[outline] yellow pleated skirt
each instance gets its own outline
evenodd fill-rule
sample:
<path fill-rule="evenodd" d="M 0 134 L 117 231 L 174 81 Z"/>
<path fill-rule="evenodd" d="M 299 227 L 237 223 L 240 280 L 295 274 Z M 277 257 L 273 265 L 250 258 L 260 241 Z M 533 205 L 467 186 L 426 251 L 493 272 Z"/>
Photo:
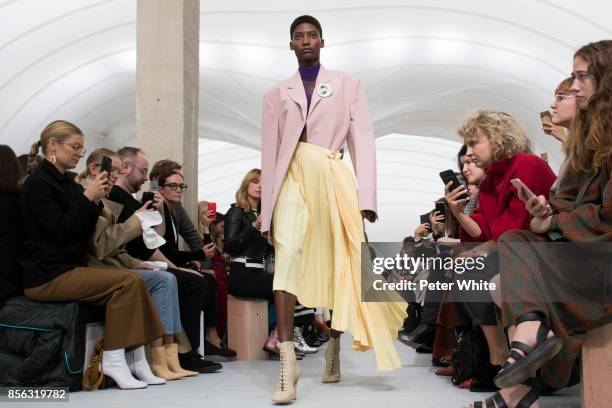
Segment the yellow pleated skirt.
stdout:
<path fill-rule="evenodd" d="M 357 190 L 353 175 L 341 158 L 340 152 L 307 143 L 299 142 L 278 196 L 272 219 L 272 233 L 275 250 L 275 268 L 273 289 L 285 291 L 295 295 L 300 303 L 308 307 L 323 307 L 333 310 L 332 328 L 343 332 L 348 331 L 353 337 L 353 348 L 359 352 L 374 348 L 378 370 L 383 371 L 399 368 L 401 364 L 394 343 L 406 315 L 406 304 L 399 295 L 390 297 L 394 301 L 382 302 L 361 302 L 361 244 L 365 240 L 363 220 L 359 209 Z"/>

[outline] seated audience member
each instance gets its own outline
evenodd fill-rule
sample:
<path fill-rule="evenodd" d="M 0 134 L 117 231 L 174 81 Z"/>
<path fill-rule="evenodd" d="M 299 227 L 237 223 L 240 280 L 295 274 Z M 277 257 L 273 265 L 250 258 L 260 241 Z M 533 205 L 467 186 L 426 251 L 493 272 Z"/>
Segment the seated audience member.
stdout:
<path fill-rule="evenodd" d="M 159 249 L 173 264 L 183 267 L 189 267 L 196 270 L 201 270 L 201 265 L 190 266 L 195 261 L 203 261 L 213 256 L 215 246 L 204 246 L 194 251 L 180 251 L 179 246 L 179 238 L 178 225 L 174 216 L 174 207 L 182 202 L 183 193 L 188 187 L 184 182 L 183 176 L 179 172 L 173 171 L 168 171 L 160 174 L 158 181 L 160 193 L 163 197 L 165 234 L 164 235 L 165 243 Z M 206 328 L 205 345 L 207 355 L 214 355 L 218 358 L 225 358 L 230 359 L 236 357 L 236 352 L 228 347 L 219 337 L 216 329 L 218 316 L 217 310 L 216 283 L 214 272 L 210 273 L 205 271 L 200 275 L 200 279 L 205 280 L 209 287 L 207 303 L 203 310 L 204 314 L 204 324 Z"/>
<path fill-rule="evenodd" d="M 187 376 L 195 376 L 199 372 L 183 370 L 180 366 L 178 358 L 178 347 L 173 336 L 182 331 L 176 278 L 172 274 L 162 270 L 153 270 L 154 264 L 131 257 L 123 247 L 128 242 L 137 237 L 142 235 L 143 231 L 138 214 L 155 211 L 146 207 L 156 204 L 149 201 L 123 223 L 117 223 L 117 219 L 121 212 L 122 206 L 103 197 L 100 201 L 103 206 L 89 246 L 89 265 L 102 268 L 114 268 L 134 270 L 144 281 L 155 302 L 165 329 L 165 335 L 153 341 L 150 348 L 150 355 L 153 372 L 161 379 L 147 374 L 147 384 L 159 384 Z M 102 158 L 105 156 L 111 159 L 111 170 L 108 176 L 107 194 L 111 190 L 120 174 L 122 163 L 116 153 L 108 149 L 101 148 L 92 152 L 86 160 L 86 170 L 82 175 L 80 184 L 85 188 L 100 174 Z"/>
<path fill-rule="evenodd" d="M 547 194 L 555 180 L 555 175 L 546 163 L 535 155 L 528 153 L 529 140 L 515 120 L 504 112 L 486 111 L 479 111 L 465 119 L 458 128 L 458 132 L 468 147 L 472 149 L 473 159 L 477 167 L 483 169 L 486 175 L 480 184 L 478 206 L 473 214 L 468 215 L 463 212 L 466 202 L 470 199 L 465 197 L 466 189 L 463 185 L 453 191 L 448 191 L 449 184 L 446 188 L 446 201 L 449 208 L 461 225 L 460 234 L 462 242 L 476 242 L 497 241 L 500 235 L 508 230 L 529 228 L 530 216 L 510 180 L 518 178 L 536 194 Z M 491 366 L 472 387 L 474 391 L 491 389 L 493 385 L 492 380 L 505 360 L 505 341 L 498 332 L 494 303 L 484 301 L 474 301 L 474 293 L 460 290 L 456 283 L 453 287 L 453 299 L 457 302 L 456 309 L 467 327 L 480 326 L 486 338 L 489 349 Z M 489 281 L 497 272 L 495 254 L 490 254 L 487 260 L 487 267 L 483 269 L 473 268 L 460 275 L 456 275 L 455 280 Z"/>
<path fill-rule="evenodd" d="M 441 300 L 441 292 L 431 290 L 426 293 L 422 307 L 420 309 L 421 318 L 416 328 L 410 333 L 401 333 L 397 336 L 401 342 L 414 348 L 420 351 L 430 352 L 432 349 L 436 332 L 436 322 Z M 429 218 L 429 223 L 420 225 L 415 229 L 414 236 L 414 241 L 415 257 L 423 256 L 431 259 L 440 255 L 437 241 L 445 235 L 445 215 L 435 211 L 431 211 L 428 216 Z M 429 269 L 428 281 L 435 282 L 439 282 L 443 280 L 444 270 L 434 267 Z"/>
<path fill-rule="evenodd" d="M 228 283 L 229 293 L 234 296 L 264 299 L 274 305 L 273 282 L 274 275 L 265 271 L 263 261 L 268 245 L 266 239 L 262 237 L 259 230 L 261 223 L 259 210 L 261 197 L 261 170 L 252 168 L 244 177 L 236 194 L 236 203 L 228 211 L 225 217 L 225 234 L 224 239 L 225 251 L 231 256 Z M 314 312 L 302 313 L 305 308 L 301 305 L 296 305 L 294 313 L 294 340 L 297 350 L 307 353 L 316 352 L 315 348 L 308 346 L 302 336 L 302 332 L 295 329 L 301 325 L 312 321 Z M 278 353 L 277 344 L 278 335 L 275 328 L 263 346 L 269 352 Z"/>
<path fill-rule="evenodd" d="M 543 131 L 546 133 L 551 135 L 561 142 L 565 142 L 568 134 L 571 123 L 577 109 L 575 92 L 571 89 L 573 79 L 570 77 L 562 81 L 555 90 L 555 97 L 552 105 L 551 106 L 552 111 L 551 120 L 552 124 L 545 122 L 543 125 Z"/>
<path fill-rule="evenodd" d="M 204 360 L 197 352 L 200 342 L 200 312 L 208 308 L 210 302 L 215 299 L 206 280 L 196 271 L 179 268 L 164 256 L 160 250 L 147 248 L 141 235 L 127 243 L 125 247 L 130 256 L 142 260 L 164 262 L 168 265 L 168 270 L 176 277 L 178 285 L 181 321 L 192 348 L 189 352 L 179 354 L 180 365 L 187 370 L 208 373 L 220 370 L 223 365 Z M 125 222 L 143 205 L 131 195 L 137 192 L 148 178 L 148 162 L 143 152 L 139 149 L 131 147 L 124 147 L 117 152 L 123 166 L 122 171 L 120 175 L 108 196 L 110 200 L 122 205 L 123 207 L 117 221 L 121 223 Z M 162 196 L 156 191 L 156 200 L 162 201 Z"/>
<path fill-rule="evenodd" d="M 183 203 L 177 203 L 172 209 L 178 228 L 178 232 L 188 246 L 192 251 L 196 251 L 203 247 L 202 235 L 197 230 L 182 204 Z M 155 163 L 149 174 L 149 179 L 152 181 L 157 181 L 162 172 L 171 171 L 175 171 L 182 174 L 182 166 L 172 160 L 164 159 Z"/>
<path fill-rule="evenodd" d="M 575 93 L 579 110 L 574 118 L 569 136 L 564 145 L 566 160 L 557 183 L 548 196 L 540 195 L 528 200 L 521 194 L 532 217 L 529 231 L 514 231 L 503 234 L 499 240 L 501 296 L 493 295 L 502 311 L 502 326 L 507 329 L 511 351 L 510 356 L 495 380 L 501 390 L 489 399 L 515 406 L 520 399 L 525 407 L 537 404 L 539 388 L 544 384 L 556 389 L 566 387 L 574 362 L 579 356 L 585 332 L 610 323 L 612 319 L 612 307 L 609 289 L 611 255 L 609 247 L 612 237 L 612 110 L 612 41 L 605 40 L 583 46 L 574 54 L 571 90 Z M 566 244 L 542 245 L 549 241 L 570 241 Z M 539 369 L 539 379 L 530 378 Z M 483 403 L 474 403 L 476 408 Z"/>
<path fill-rule="evenodd" d="M 227 320 L 227 298 L 228 292 L 227 281 L 227 277 L 229 269 L 229 256 L 224 256 L 224 215 L 218 212 L 208 211 L 208 201 L 200 201 L 198 204 L 198 231 L 202 237 L 203 241 L 205 245 L 214 244 L 214 254 L 210 261 L 210 270 L 214 273 L 216 281 L 218 310 L 217 329 L 218 336 L 222 337 L 226 334 Z"/>
<path fill-rule="evenodd" d="M 125 358 L 125 348 L 134 348 L 135 364 L 142 366 L 147 364 L 143 345 L 149 343 L 163 335 L 164 330 L 155 306 L 142 279 L 137 274 L 125 270 L 87 267 L 87 244 L 94 233 L 101 209 L 100 199 L 105 196 L 108 183 L 108 175 L 102 171 L 85 190 L 67 174 L 67 170 L 74 169 L 85 153 L 83 133 L 73 124 L 63 121 L 55 121 L 45 127 L 38 142 L 33 144 L 30 155 L 33 161 L 42 147 L 45 159 L 24 182 L 20 201 L 25 233 L 25 252 L 22 260 L 25 294 L 28 298 L 42 302 L 80 301 L 106 306 L 102 373 L 112 378 L 122 389 L 145 388 L 147 384 L 132 377 Z"/>
<path fill-rule="evenodd" d="M 23 295 L 22 282 L 22 271 L 19 262 L 23 252 L 23 226 L 20 209 L 18 204 L 19 196 L 20 165 L 16 156 L 12 149 L 6 145 L 0 145 L 0 201 L 0 259 L 2 259 L 2 266 L 0 272 L 0 309 L 10 297 Z"/>
<path fill-rule="evenodd" d="M 479 186 L 485 175 L 485 173 L 483 169 L 476 166 L 474 159 L 472 148 L 464 144 L 458 155 L 458 163 L 459 169 L 466 179 L 468 192 L 469 196 L 469 200 L 464 208 L 463 213 L 469 215 L 474 212 L 478 205 L 478 198 Z"/>

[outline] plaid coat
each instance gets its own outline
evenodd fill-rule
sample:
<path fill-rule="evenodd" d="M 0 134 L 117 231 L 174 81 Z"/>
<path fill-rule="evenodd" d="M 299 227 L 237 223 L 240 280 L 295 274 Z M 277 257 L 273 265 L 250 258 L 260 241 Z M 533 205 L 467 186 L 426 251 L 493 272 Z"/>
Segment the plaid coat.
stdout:
<path fill-rule="evenodd" d="M 612 242 L 612 158 L 609 158 L 607 164 L 597 172 L 587 174 L 574 171 L 567 161 L 561 167 L 560 176 L 550 192 L 549 201 L 553 209 L 554 214 L 551 221 L 551 231 L 557 231 L 570 241 L 583 242 Z M 582 192 L 583 197 L 580 203 L 576 206 L 576 200 Z"/>
<path fill-rule="evenodd" d="M 550 245 L 550 236 L 538 235 L 528 231 L 511 231 L 501 235 L 499 243 L 501 289 L 503 298 L 501 318 L 502 328 L 510 325 L 520 316 L 528 312 L 539 312 L 547 317 L 550 327 L 564 341 L 560 353 L 542 367 L 540 374 L 546 383 L 555 388 L 561 388 L 566 385 L 572 368 L 580 352 L 587 331 L 612 321 L 612 306 L 606 284 L 612 273 L 610 244 L 606 244 L 603 256 L 593 244 L 612 242 L 612 211 L 611 158 L 603 168 L 590 174 L 577 173 L 565 163 L 562 167 L 560 177 L 550 193 L 550 202 L 554 212 L 551 229 L 567 240 L 575 242 Z"/>

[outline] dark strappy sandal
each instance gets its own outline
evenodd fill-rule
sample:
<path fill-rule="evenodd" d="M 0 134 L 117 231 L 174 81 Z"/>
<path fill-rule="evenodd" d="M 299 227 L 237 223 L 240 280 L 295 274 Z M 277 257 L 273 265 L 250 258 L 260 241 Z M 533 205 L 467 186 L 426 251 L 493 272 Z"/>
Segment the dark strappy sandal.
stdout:
<path fill-rule="evenodd" d="M 521 384 L 532 387 L 527 393 L 517 404 L 515 408 L 528 408 L 538 400 L 542 383 L 537 379 L 533 378 L 529 378 Z M 499 391 L 494 394 L 485 400 L 485 406 L 481 401 L 473 402 L 473 408 L 509 408 Z"/>
<path fill-rule="evenodd" d="M 560 351 L 562 344 L 560 337 L 555 335 L 551 338 L 547 338 L 548 332 L 551 330 L 546 321 L 545 317 L 540 313 L 532 312 L 523 315 L 516 319 L 515 325 L 528 321 L 540 321 L 540 325 L 536 336 L 536 343 L 533 348 L 526 344 L 518 341 L 513 341 L 510 346 L 511 350 L 509 357 L 514 359 L 513 364 L 507 361 L 494 379 L 495 384 L 500 388 L 509 388 L 519 384 L 530 376 Z M 521 351 L 525 354 L 521 355 L 517 350 Z"/>

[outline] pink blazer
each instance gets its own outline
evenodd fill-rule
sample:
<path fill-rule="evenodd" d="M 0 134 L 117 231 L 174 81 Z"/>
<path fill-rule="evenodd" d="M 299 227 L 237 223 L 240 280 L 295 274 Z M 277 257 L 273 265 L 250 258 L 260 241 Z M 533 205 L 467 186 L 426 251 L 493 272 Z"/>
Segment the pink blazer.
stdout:
<path fill-rule="evenodd" d="M 317 79 L 317 84 L 313 93 L 309 113 L 304 87 L 298 71 L 292 77 L 278 84 L 264 94 L 262 126 L 262 166 L 261 231 L 265 237 L 270 230 L 272 215 L 277 198 L 302 131 L 306 124 L 308 142 L 332 150 L 339 150 L 346 145 L 349 150 L 357 180 L 360 210 L 377 211 L 376 198 L 376 162 L 373 132 L 364 92 L 358 79 L 344 72 L 327 70 L 321 65 Z M 317 92 L 319 85 L 325 83 L 333 89 L 330 96 L 322 97 Z"/>

